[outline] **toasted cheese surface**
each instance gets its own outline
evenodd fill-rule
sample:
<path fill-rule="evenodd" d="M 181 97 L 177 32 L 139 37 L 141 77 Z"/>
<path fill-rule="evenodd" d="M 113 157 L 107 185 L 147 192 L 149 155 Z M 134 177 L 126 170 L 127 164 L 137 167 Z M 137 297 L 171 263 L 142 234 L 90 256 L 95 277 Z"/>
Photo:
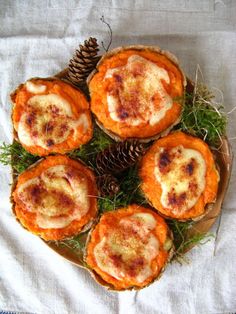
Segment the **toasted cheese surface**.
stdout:
<path fill-rule="evenodd" d="M 30 81 L 27 81 L 26 84 L 26 88 L 28 92 L 36 94 L 45 92 L 47 88 L 46 85 L 42 84 L 36 84 Z"/>
<path fill-rule="evenodd" d="M 159 147 L 155 155 L 155 165 L 154 171 L 155 177 L 161 186 L 162 191 L 161 196 L 161 203 L 163 207 L 168 208 L 174 213 L 182 213 L 193 207 L 197 202 L 200 196 L 204 190 L 206 185 L 206 163 L 201 153 L 195 149 L 185 148 L 181 145 L 171 148 Z"/>
<path fill-rule="evenodd" d="M 128 288 L 141 287 L 145 287 L 158 277 L 172 255 L 172 244 L 170 231 L 164 219 L 150 209 L 137 204 L 132 204 L 126 207 L 104 213 L 97 224 L 90 232 L 85 250 L 85 260 L 95 275 L 97 280 L 103 284 L 107 282 L 107 286 L 116 290 L 123 290 Z M 167 248 L 168 241 L 170 243 Z"/>
<path fill-rule="evenodd" d="M 88 129 L 88 117 L 82 113 L 79 118 L 75 118 L 71 109 L 70 103 L 61 96 L 53 93 L 52 94 L 42 95 L 35 95 L 28 100 L 25 112 L 21 116 L 17 130 L 20 142 L 28 146 L 39 146 L 47 150 L 53 146 L 61 143 L 65 141 L 71 133 L 75 136 L 77 135 L 76 128 L 81 125 L 84 133 L 86 133 Z M 35 89 L 39 88 L 40 89 L 42 84 L 35 88 L 36 84 L 33 85 Z"/>
<path fill-rule="evenodd" d="M 207 144 L 202 140 L 179 131 L 175 131 L 157 140 L 153 144 L 142 158 L 139 173 L 141 181 L 141 189 L 153 207 L 167 217 L 183 220 L 192 219 L 199 219 L 207 213 L 208 208 L 207 204 L 212 203 L 216 200 L 219 181 L 219 174 L 217 170 L 213 154 Z"/>
<path fill-rule="evenodd" d="M 82 91 L 59 79 L 55 78 L 42 79 L 38 78 L 32 78 L 25 83 L 19 85 L 17 89 L 11 94 L 11 99 L 13 103 L 12 119 L 14 128 L 14 136 L 28 152 L 36 155 L 43 156 L 53 153 L 64 154 L 71 150 L 79 148 L 83 144 L 87 143 L 92 137 L 93 131 L 91 115 L 89 107 L 89 103 Z"/>
<path fill-rule="evenodd" d="M 169 85 L 170 81 L 168 72 L 163 68 L 139 55 L 134 54 L 129 57 L 126 65 L 119 67 L 108 69 L 104 78 L 105 79 L 112 79 L 112 81 L 109 85 L 107 91 L 107 101 L 109 113 L 112 120 L 119 122 L 124 122 L 129 125 L 133 126 L 137 126 L 144 123 L 148 123 L 152 126 L 158 123 L 165 115 L 168 110 L 172 108 L 173 103 L 172 99 L 164 87 L 163 82 Z"/>
<path fill-rule="evenodd" d="M 118 280 L 134 280 L 139 283 L 143 282 L 148 278 L 153 275 L 153 271 L 151 265 L 152 260 L 158 255 L 159 249 L 159 242 L 156 236 L 151 231 L 156 228 L 157 222 L 151 213 L 136 213 L 135 214 L 122 218 L 115 227 L 111 228 L 101 240 L 94 248 L 94 254 L 97 265 L 102 271 L 110 275 Z"/>
<path fill-rule="evenodd" d="M 56 165 L 45 170 L 38 176 L 28 180 L 25 183 L 21 184 L 17 190 L 17 196 L 20 202 L 21 207 L 27 211 L 36 214 L 36 223 L 41 228 L 63 228 L 69 225 L 72 221 L 81 219 L 88 211 L 90 204 L 88 196 L 88 182 L 84 174 L 80 171 L 68 165 Z"/>

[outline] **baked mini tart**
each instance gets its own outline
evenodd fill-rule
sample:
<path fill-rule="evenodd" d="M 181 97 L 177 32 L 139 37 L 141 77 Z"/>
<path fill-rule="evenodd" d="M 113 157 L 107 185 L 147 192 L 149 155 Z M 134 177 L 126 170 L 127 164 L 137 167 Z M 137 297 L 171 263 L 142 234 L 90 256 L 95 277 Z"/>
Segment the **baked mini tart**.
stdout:
<path fill-rule="evenodd" d="M 141 189 L 154 208 L 159 212 L 166 217 L 174 219 L 185 220 L 191 219 L 198 220 L 204 216 L 208 211 L 209 205 L 215 201 L 218 188 L 219 176 L 213 156 L 207 144 L 200 139 L 178 131 L 170 134 L 156 141 L 151 147 L 142 159 L 139 173 L 141 180 Z"/>
<path fill-rule="evenodd" d="M 17 182 L 13 191 L 13 210 L 20 223 L 29 231 L 39 236 L 45 240 L 60 240 L 70 237 L 79 233 L 92 223 L 97 214 L 97 191 L 94 173 L 87 167 L 79 162 L 62 155 L 50 156 L 45 159 L 38 162 L 30 167 L 18 177 Z"/>
<path fill-rule="evenodd" d="M 104 55 L 99 62 L 95 71 L 91 74 L 87 80 L 91 98 L 91 110 L 95 114 L 98 125 L 106 132 L 116 140 L 121 140 L 129 138 L 136 138 L 147 140 L 158 137 L 163 132 L 169 129 L 179 121 L 182 109 L 182 103 L 184 99 L 184 92 L 186 83 L 184 74 L 181 70 L 175 57 L 168 52 L 162 51 L 159 47 L 143 46 L 129 46 L 127 47 L 117 48 Z"/>
<path fill-rule="evenodd" d="M 148 285 L 160 276 L 166 265 L 172 256 L 173 250 L 172 237 L 167 225 L 162 217 L 153 211 L 139 205 L 133 204 L 133 205 L 103 214 L 98 222 L 89 235 L 85 253 L 85 260 L 98 282 L 112 290 L 139 289 Z"/>
<path fill-rule="evenodd" d="M 51 153 L 59 153 L 63 154 L 69 151 L 77 148 L 81 145 L 87 143 L 92 137 L 93 132 L 89 104 L 84 95 L 81 91 L 73 87 L 69 84 L 55 78 L 42 79 L 38 78 L 34 78 L 19 86 L 16 91 L 11 94 L 11 98 L 13 103 L 13 108 L 12 117 L 15 135 L 15 139 L 17 139 L 28 152 L 41 156 L 47 155 Z"/>

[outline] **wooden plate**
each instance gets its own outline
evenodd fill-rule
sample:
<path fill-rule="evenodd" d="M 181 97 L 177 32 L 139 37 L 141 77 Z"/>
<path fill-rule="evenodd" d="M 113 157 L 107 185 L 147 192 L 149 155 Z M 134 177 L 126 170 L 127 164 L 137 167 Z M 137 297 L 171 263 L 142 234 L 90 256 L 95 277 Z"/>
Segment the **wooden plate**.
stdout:
<path fill-rule="evenodd" d="M 188 235 L 192 237 L 193 235 L 198 234 L 203 234 L 207 233 L 215 222 L 221 211 L 223 202 L 226 194 L 230 178 L 231 173 L 233 156 L 230 144 L 226 136 L 222 140 L 221 146 L 219 150 L 215 151 L 216 161 L 219 168 L 220 176 L 220 181 L 216 201 L 212 206 L 207 215 L 201 220 L 195 223 L 193 228 L 189 229 Z M 83 262 L 83 249 L 79 248 L 72 249 L 66 246 L 66 244 L 53 242 L 48 242 L 44 241 L 50 248 L 63 257 L 67 260 L 79 267 L 86 268 Z M 86 90 L 84 85 L 79 86 L 74 84 L 69 80 L 67 78 L 67 68 L 56 75 L 55 76 L 71 84 L 75 87 L 80 88 Z M 85 244 L 87 237 L 87 233 L 83 233 L 80 238 L 80 243 Z M 187 90 L 193 90 L 193 83 L 188 79 L 187 86 Z M 192 248 L 191 246 L 188 250 Z"/>

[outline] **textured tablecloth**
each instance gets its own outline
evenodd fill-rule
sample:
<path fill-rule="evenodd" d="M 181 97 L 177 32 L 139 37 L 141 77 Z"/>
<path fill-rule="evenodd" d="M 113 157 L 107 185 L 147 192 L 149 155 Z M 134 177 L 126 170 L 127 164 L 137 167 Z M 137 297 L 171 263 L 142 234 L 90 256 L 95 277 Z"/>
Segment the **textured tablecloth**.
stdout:
<path fill-rule="evenodd" d="M 130 44 L 154 44 L 171 51 L 178 57 L 184 70 L 188 76 L 194 78 L 196 67 L 199 63 L 206 84 L 214 88 L 219 98 L 223 91 L 225 108 L 228 113 L 236 104 L 236 1 L 201 1 L 187 0 L 171 1 L 137 0 L 133 1 L 123 0 L 119 1 L 99 0 L 64 1 L 56 0 L 26 1 L 0 0 L 0 141 L 11 142 L 12 136 L 11 132 L 9 92 L 22 82 L 31 77 L 46 77 L 58 72 L 65 67 L 74 50 L 82 41 L 90 36 L 94 36 L 100 40 L 108 41 L 107 28 L 99 21 L 102 14 L 111 25 L 113 32 L 112 47 Z M 9 197 L 11 176 L 9 167 L 0 166 L 0 183 L 1 196 L 0 207 L 0 311 L 27 312 L 41 314 L 76 313 L 107 314 L 198 313 L 236 313 L 236 173 L 234 168 L 229 190 L 223 207 L 223 211 L 216 249 L 216 255 L 213 254 L 215 244 L 214 239 L 203 246 L 195 248 L 188 254 L 191 263 L 182 265 L 172 263 L 159 281 L 138 292 L 125 292 L 119 293 L 109 292 L 96 284 L 87 272 L 72 265 L 49 249 L 41 240 L 24 230 L 15 220 L 11 212 Z M 236 135 L 236 110 L 229 114 L 228 136 L 233 139 Z M 232 145 L 235 150 L 236 140 L 232 139 Z M 216 225 L 211 231 L 216 231 Z"/>

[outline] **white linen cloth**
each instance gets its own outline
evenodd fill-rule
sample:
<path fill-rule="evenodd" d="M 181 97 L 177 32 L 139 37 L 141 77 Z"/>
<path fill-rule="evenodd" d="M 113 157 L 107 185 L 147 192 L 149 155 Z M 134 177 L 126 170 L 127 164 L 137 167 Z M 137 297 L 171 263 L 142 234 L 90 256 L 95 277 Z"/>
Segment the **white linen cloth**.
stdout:
<path fill-rule="evenodd" d="M 54 0 L 28 1 L 0 0 L 0 129 L 0 141 L 10 143 L 12 139 L 10 116 L 11 110 L 9 94 L 20 83 L 32 77 L 48 77 L 65 68 L 75 49 L 81 43 L 91 35 L 107 42 L 109 38 L 106 26 L 99 21 L 102 14 L 113 29 L 112 47 L 133 44 L 144 44 L 157 45 L 174 53 L 179 59 L 184 70 L 189 77 L 194 78 L 198 63 L 203 73 L 205 83 L 214 88 L 218 96 L 223 92 L 226 111 L 232 110 L 236 104 L 236 1 L 220 1 L 168 0 L 164 1 L 146 0 L 120 0 L 82 0 L 78 1 Z M 0 213 L 0 311 L 27 312 L 41 314 L 73 313 L 86 314 L 124 314 L 215 313 L 236 313 L 236 172 L 234 168 L 230 185 L 224 204 L 221 225 L 217 242 L 216 255 L 213 254 L 215 244 L 213 240 L 200 247 L 195 248 L 187 255 L 191 263 L 180 266 L 177 262 L 170 264 L 161 279 L 150 286 L 138 292 L 109 292 L 97 285 L 86 271 L 72 265 L 49 249 L 41 240 L 23 229 L 15 220 L 12 214 L 9 199 L 11 175 L 9 167 L 0 166 L 0 188 L 1 192 Z M 228 137 L 232 138 L 236 136 L 236 110 L 229 115 Z M 236 148 L 236 141 L 232 139 L 232 147 Z M 216 231 L 216 225 L 211 231 Z"/>

